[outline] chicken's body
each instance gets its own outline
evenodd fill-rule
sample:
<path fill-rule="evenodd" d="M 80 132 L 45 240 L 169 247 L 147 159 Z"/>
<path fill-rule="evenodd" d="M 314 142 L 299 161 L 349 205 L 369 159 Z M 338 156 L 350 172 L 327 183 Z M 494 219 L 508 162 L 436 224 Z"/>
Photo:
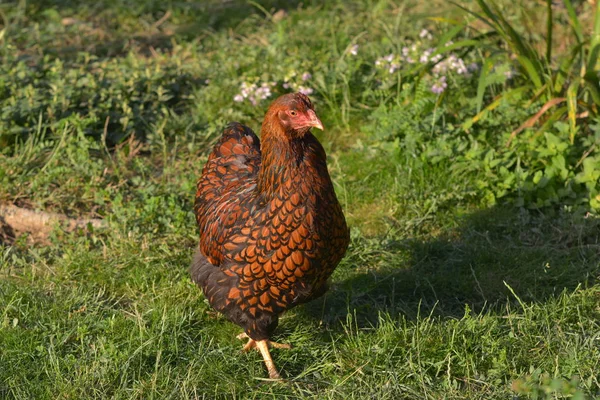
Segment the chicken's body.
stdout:
<path fill-rule="evenodd" d="M 191 267 L 192 278 L 203 290 L 210 304 L 233 322 L 241 326 L 250 339 L 258 342 L 268 340 L 278 323 L 278 316 L 284 311 L 321 295 L 326 291 L 326 281 L 343 256 L 349 243 L 349 233 L 327 169 L 325 152 L 316 138 L 308 131 L 287 133 L 274 127 L 268 113 L 261 132 L 262 146 L 252 130 L 238 123 L 231 123 L 209 157 L 198 183 L 195 207 L 197 221 L 200 228 L 200 244 Z M 291 95 L 312 110 L 311 102 L 303 95 Z"/>

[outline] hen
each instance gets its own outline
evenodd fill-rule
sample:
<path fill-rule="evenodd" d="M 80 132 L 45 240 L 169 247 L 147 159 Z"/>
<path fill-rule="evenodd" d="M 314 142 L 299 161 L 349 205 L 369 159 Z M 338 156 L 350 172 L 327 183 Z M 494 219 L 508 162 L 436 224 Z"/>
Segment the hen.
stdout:
<path fill-rule="evenodd" d="M 203 291 L 211 306 L 245 330 L 238 338 L 249 338 L 244 350 L 256 347 L 261 352 L 271 378 L 280 378 L 269 351 L 269 346 L 290 348 L 269 341 L 282 312 L 320 296 L 327 290 L 326 282 L 346 251 L 349 241 L 349 232 L 327 169 L 324 149 L 310 131 L 312 127 L 324 129 L 309 98 L 301 93 L 282 95 L 272 103 L 264 119 L 261 130 L 262 144 L 251 129 L 239 123 L 231 123 L 224 131 L 222 137 L 210 155 L 198 183 L 194 209 L 200 230 L 199 248 L 193 259 L 190 271 L 193 280 Z"/>

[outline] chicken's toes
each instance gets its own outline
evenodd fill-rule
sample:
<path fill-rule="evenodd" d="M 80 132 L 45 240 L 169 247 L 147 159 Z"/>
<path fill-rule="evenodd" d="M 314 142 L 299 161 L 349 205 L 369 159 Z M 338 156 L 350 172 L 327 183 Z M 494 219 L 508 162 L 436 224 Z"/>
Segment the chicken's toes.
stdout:
<path fill-rule="evenodd" d="M 242 352 L 247 352 L 257 347 L 256 343 L 257 342 L 252 339 L 249 339 L 245 346 L 242 348 Z"/>
<path fill-rule="evenodd" d="M 285 343 L 280 343 L 269 341 L 269 345 L 274 348 L 283 349 L 290 349 L 292 348 L 291 344 Z"/>

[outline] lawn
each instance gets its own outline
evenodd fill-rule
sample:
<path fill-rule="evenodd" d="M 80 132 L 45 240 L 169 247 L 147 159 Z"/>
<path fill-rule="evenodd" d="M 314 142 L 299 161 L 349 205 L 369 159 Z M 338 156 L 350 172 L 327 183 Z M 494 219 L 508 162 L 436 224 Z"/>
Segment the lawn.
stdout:
<path fill-rule="evenodd" d="M 517 34 L 547 59 L 546 72 L 559 70 L 570 53 L 583 58 L 568 65 L 569 79 L 537 82 L 532 71 L 504 37 L 459 6 L 485 17 L 478 1 L 457 3 L 404 0 L 261 1 L 43 0 L 0 3 L 0 204 L 81 218 L 103 219 L 104 228 L 70 231 L 57 226 L 46 236 L 26 234 L 15 237 L 0 223 L 0 399 L 314 398 L 319 399 L 590 399 L 600 397 L 600 119 L 593 87 L 600 65 L 584 61 L 600 40 L 600 13 L 595 2 L 499 2 L 494 11 L 519 28 Z M 283 315 L 274 340 L 292 344 L 292 350 L 273 349 L 273 357 L 285 380 L 271 383 L 259 352 L 241 353 L 240 329 L 212 310 L 186 272 L 199 237 L 192 210 L 196 181 L 212 147 L 226 123 L 238 120 L 257 131 L 271 99 L 295 89 L 310 93 L 326 131 L 316 133 L 327 152 L 330 173 L 351 230 L 351 247 L 333 275 L 329 294 Z M 548 10 L 552 11 L 554 38 L 546 48 Z M 585 78 L 574 69 L 587 66 Z"/>

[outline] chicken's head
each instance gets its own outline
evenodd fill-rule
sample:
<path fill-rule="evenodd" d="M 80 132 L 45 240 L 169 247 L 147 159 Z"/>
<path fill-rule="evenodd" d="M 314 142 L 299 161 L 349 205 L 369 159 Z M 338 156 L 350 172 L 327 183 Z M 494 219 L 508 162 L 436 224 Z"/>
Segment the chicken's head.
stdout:
<path fill-rule="evenodd" d="M 323 130 L 323 126 L 320 120 L 315 113 L 314 108 L 308 96 L 301 93 L 291 93 L 279 97 L 272 103 L 267 113 L 265 120 L 270 126 L 291 138 L 298 138 L 303 136 L 313 127 Z"/>

